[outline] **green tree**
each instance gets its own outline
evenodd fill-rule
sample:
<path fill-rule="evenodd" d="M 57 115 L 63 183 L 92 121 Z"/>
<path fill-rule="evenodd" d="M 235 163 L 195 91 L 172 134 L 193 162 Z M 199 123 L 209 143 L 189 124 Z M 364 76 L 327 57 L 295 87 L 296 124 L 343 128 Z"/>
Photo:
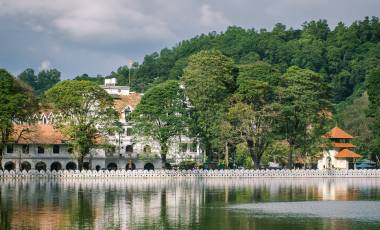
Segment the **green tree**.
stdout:
<path fill-rule="evenodd" d="M 250 154 L 248 150 L 247 144 L 244 142 L 236 145 L 236 161 L 237 165 L 242 166 L 247 169 L 249 169 L 253 168 L 253 161 Z"/>
<path fill-rule="evenodd" d="M 4 69 L 0 69 L 0 134 L 1 138 L 0 149 L 0 168 L 3 155 L 8 142 L 11 140 L 14 129 L 14 124 L 29 121 L 31 120 L 31 114 L 36 110 L 37 104 L 32 92 L 31 88 L 16 79 L 9 73 Z"/>
<path fill-rule="evenodd" d="M 249 153 L 254 162 L 254 167 L 259 169 L 261 158 L 265 150 L 273 140 L 274 136 L 274 125 L 278 110 L 275 102 L 275 92 L 279 82 L 280 72 L 275 68 L 269 64 L 264 62 L 258 62 L 254 64 L 243 65 L 239 67 L 239 74 L 237 80 L 237 85 L 238 87 L 233 97 L 238 101 L 232 105 L 228 112 L 228 120 L 231 122 L 232 126 L 239 135 L 242 141 L 246 143 L 248 148 Z"/>
<path fill-rule="evenodd" d="M 101 88 L 95 83 L 88 81 L 79 81 L 67 80 L 59 83 L 45 93 L 46 100 L 60 116 L 55 119 L 55 124 L 67 139 L 67 143 L 73 150 L 73 155 L 78 160 L 79 168 L 82 171 L 84 157 L 90 153 L 90 149 L 99 146 L 99 140 L 103 140 L 104 144 L 107 140 L 107 134 L 111 133 L 115 130 L 118 117 L 117 113 L 113 107 L 113 101 L 106 91 Z"/>
<path fill-rule="evenodd" d="M 35 88 L 37 95 L 42 95 L 44 92 L 52 87 L 60 81 L 60 77 L 61 73 L 56 69 L 50 69 L 48 70 L 42 70 L 42 71 L 38 73 L 36 84 L 36 88 Z"/>
<path fill-rule="evenodd" d="M 332 94 L 334 98 L 334 100 L 339 102 L 340 101 L 344 100 L 349 96 L 351 95 L 354 89 L 354 85 L 351 81 L 351 76 L 349 72 L 345 70 L 344 70 L 332 78 L 332 90 L 333 88 Z"/>
<path fill-rule="evenodd" d="M 194 135 L 199 138 L 208 157 L 212 160 L 214 151 L 219 153 L 225 144 L 220 142 L 220 137 L 222 129 L 221 125 L 227 110 L 228 103 L 228 99 L 234 89 L 233 69 L 234 65 L 233 61 L 225 56 L 220 51 L 202 51 L 188 58 L 188 66 L 185 68 L 182 80 L 184 86 L 185 94 L 189 100 L 191 111 L 192 122 L 191 129 Z"/>
<path fill-rule="evenodd" d="M 288 167 L 292 169 L 293 163 L 293 157 L 297 151 L 301 154 L 305 154 L 310 151 L 304 148 L 309 147 L 307 146 L 314 147 L 313 142 L 316 142 L 323 132 L 323 128 L 327 121 L 327 111 L 329 111 L 331 107 L 329 100 L 329 91 L 326 83 L 321 75 L 309 70 L 296 67 L 290 67 L 282 77 L 282 81 L 279 90 L 279 95 L 280 111 L 278 119 L 279 130 L 284 139 L 289 143 L 290 150 L 288 158 Z"/>
<path fill-rule="evenodd" d="M 161 152 L 161 156 L 163 167 L 166 165 L 166 158 L 171 142 L 186 132 L 188 126 L 187 125 L 188 117 L 184 93 L 180 86 L 179 82 L 174 80 L 168 80 L 149 89 L 142 98 L 141 101 L 131 115 L 134 132 L 139 135 L 145 137 L 150 138 L 156 141 L 160 144 Z"/>
<path fill-rule="evenodd" d="M 265 164 L 269 164 L 269 162 L 279 163 L 281 165 L 286 165 L 289 152 L 289 146 L 286 144 L 282 142 L 272 142 L 265 150 L 263 154 L 263 159 L 262 159 Z"/>
<path fill-rule="evenodd" d="M 373 143 L 373 135 L 370 128 L 373 124 L 375 118 L 368 116 L 369 101 L 367 92 L 361 93 L 357 90 L 358 95 L 354 94 L 343 103 L 340 103 L 337 107 L 336 112 L 335 119 L 340 127 L 355 137 L 353 140 L 353 144 L 357 146 L 355 149 L 358 153 L 366 155 L 371 158 L 375 157 L 373 153 L 372 157 L 371 154 L 372 147 L 369 143 Z"/>
<path fill-rule="evenodd" d="M 240 136 L 242 141 L 244 141 L 247 145 L 248 149 L 251 159 L 253 159 L 255 168 L 258 169 L 260 168 L 260 164 L 261 158 L 265 150 L 273 140 L 273 131 L 274 121 L 276 114 L 275 110 L 270 106 L 266 106 L 256 110 L 254 106 L 239 102 L 230 108 L 228 114 L 228 118 L 235 129 L 236 129 Z"/>
<path fill-rule="evenodd" d="M 29 85 L 30 86 L 34 89 L 36 88 L 37 80 L 37 76 L 35 74 L 34 70 L 30 68 L 28 68 L 18 75 L 18 78 L 22 81 Z"/>
<path fill-rule="evenodd" d="M 87 74 L 81 74 L 83 75 L 79 75 L 74 78 L 74 80 L 83 80 L 90 81 L 94 82 L 99 85 L 103 85 L 104 83 L 104 77 L 100 76 L 102 75 L 98 75 L 95 77 L 90 76 Z"/>
<path fill-rule="evenodd" d="M 370 145 L 372 153 L 380 158 L 380 89 L 380 67 L 377 68 L 372 70 L 368 75 L 366 84 L 367 88 L 369 103 L 369 116 L 373 118 L 374 119 L 373 123 L 370 127 L 372 133 L 373 139 Z"/>

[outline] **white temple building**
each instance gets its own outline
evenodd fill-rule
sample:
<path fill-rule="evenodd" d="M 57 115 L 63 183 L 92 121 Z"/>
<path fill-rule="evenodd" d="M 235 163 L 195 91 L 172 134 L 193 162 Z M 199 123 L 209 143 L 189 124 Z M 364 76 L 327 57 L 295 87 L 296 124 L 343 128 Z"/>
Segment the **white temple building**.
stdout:
<path fill-rule="evenodd" d="M 119 113 L 119 121 L 122 126 L 122 132 L 108 138 L 114 147 L 112 151 L 106 151 L 102 149 L 92 149 L 89 156 L 84 158 L 84 169 L 158 169 L 162 168 L 160 153 L 160 147 L 158 143 L 145 137 L 134 136 L 131 124 L 128 120 L 128 114 L 133 111 L 141 100 L 142 94 L 131 92 L 128 86 L 118 86 L 115 78 L 111 79 L 105 79 L 105 84 L 101 87 L 110 94 L 114 99 L 114 104 L 115 108 Z M 15 125 L 15 131 L 12 140 L 8 145 L 3 156 L 2 165 L 3 169 L 8 169 L 27 170 L 31 169 L 44 170 L 77 169 L 78 162 L 73 157 L 68 146 L 65 142 L 63 135 L 53 126 L 54 118 L 54 112 L 47 110 L 43 110 L 33 116 L 38 122 L 32 125 Z M 177 138 L 170 147 L 167 157 L 167 161 L 171 164 L 177 164 L 183 160 L 192 160 L 201 162 L 203 158 L 202 152 L 197 142 L 190 138 L 186 137 Z"/>
<path fill-rule="evenodd" d="M 323 150 L 321 158 L 318 162 L 318 169 L 354 169 L 356 160 L 363 156 L 352 151 L 356 146 L 351 143 L 351 140 L 354 138 L 349 134 L 338 127 L 334 127 L 330 132 L 327 133 L 322 137 L 330 139 L 332 145 L 329 149 Z"/>

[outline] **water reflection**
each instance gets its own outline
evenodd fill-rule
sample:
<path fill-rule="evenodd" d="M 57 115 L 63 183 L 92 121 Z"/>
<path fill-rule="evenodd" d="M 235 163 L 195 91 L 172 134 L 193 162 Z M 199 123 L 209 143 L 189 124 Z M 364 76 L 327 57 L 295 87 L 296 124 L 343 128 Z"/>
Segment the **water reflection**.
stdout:
<path fill-rule="evenodd" d="M 302 228 L 319 229 L 323 226 L 328 229 L 359 229 L 364 226 L 368 229 L 375 229 L 380 227 L 379 223 L 329 218 L 293 218 L 278 217 L 274 215 L 260 216 L 245 212 L 237 212 L 227 207 L 232 205 L 268 202 L 337 200 L 344 201 L 369 200 L 380 200 L 380 179 L 283 179 L 229 179 L 223 178 L 193 179 L 140 179 L 113 179 L 60 179 L 48 180 L 44 179 L 6 180 L 0 180 L 1 203 L 0 208 L 0 229 L 179 229 L 287 229 Z"/>

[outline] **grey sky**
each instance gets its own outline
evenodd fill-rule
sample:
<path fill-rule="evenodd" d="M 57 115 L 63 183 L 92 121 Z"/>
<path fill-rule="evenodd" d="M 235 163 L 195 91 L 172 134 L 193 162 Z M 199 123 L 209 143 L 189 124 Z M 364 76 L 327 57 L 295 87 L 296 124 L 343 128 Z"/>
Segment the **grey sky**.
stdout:
<path fill-rule="evenodd" d="M 93 75 L 100 74 L 105 75 L 125 64 L 131 59 L 141 62 L 144 55 L 157 51 L 165 47 L 171 47 L 181 40 L 190 38 L 201 33 L 225 30 L 228 25 L 238 25 L 247 28 L 266 28 L 271 29 L 275 23 L 280 22 L 298 29 L 304 21 L 320 19 L 327 19 L 330 25 L 334 26 L 337 22 L 342 21 L 349 24 L 356 20 L 360 20 L 367 16 L 379 16 L 380 8 L 380 0 L 264 0 L 260 1 L 250 0 L 94 0 L 0 0 L 0 67 L 5 68 L 16 74 L 29 67 L 36 69 L 56 68 L 62 72 L 64 78 L 71 78 L 84 72 Z"/>

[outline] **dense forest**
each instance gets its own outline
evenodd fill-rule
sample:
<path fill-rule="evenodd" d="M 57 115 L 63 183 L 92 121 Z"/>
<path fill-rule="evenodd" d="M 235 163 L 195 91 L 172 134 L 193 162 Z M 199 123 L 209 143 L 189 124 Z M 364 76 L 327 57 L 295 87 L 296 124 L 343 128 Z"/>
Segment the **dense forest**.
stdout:
<path fill-rule="evenodd" d="M 358 152 L 365 154 L 373 153 L 375 150 L 367 143 L 374 138 L 370 129 L 374 122 L 374 117 L 369 114 L 368 109 L 371 103 L 371 98 L 366 91 L 366 80 L 370 72 L 380 65 L 380 23 L 378 17 L 367 17 L 362 20 L 353 22 L 350 26 L 340 22 L 333 28 L 329 26 L 326 20 L 305 22 L 300 29 L 289 28 L 285 25 L 278 23 L 270 30 L 245 29 L 237 26 L 230 26 L 226 31 L 219 33 L 213 32 L 182 41 L 172 48 L 165 48 L 160 51 L 145 56 L 142 64 L 134 63 L 130 70 L 127 66 L 122 66 L 108 76 L 99 76 L 93 77 L 86 74 L 74 77 L 79 80 L 91 80 L 101 84 L 104 78 L 111 77 L 116 77 L 121 85 L 128 85 L 128 77 L 131 76 L 131 89 L 140 92 L 145 92 L 150 88 L 168 80 L 181 80 L 185 69 L 189 67 L 189 57 L 205 50 L 218 51 L 233 61 L 232 67 L 233 76 L 239 76 L 239 71 L 244 71 L 245 66 L 257 63 L 270 65 L 275 71 L 277 76 L 285 76 L 292 66 L 313 71 L 323 77 L 323 81 L 328 85 L 328 97 L 333 106 L 331 110 L 336 124 L 350 132 L 356 137 L 355 142 L 358 146 Z M 36 76 L 30 68 L 19 74 L 19 78 L 32 86 L 38 95 L 59 81 L 59 74 L 58 70 L 43 71 Z"/>

